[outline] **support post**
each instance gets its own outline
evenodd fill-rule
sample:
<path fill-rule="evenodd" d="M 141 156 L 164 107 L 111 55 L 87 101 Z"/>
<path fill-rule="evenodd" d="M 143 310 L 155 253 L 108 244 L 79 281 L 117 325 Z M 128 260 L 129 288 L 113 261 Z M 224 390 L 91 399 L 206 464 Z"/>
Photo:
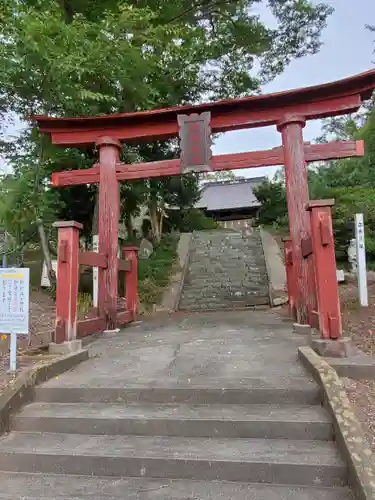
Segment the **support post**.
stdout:
<path fill-rule="evenodd" d="M 364 217 L 362 213 L 356 213 L 355 216 L 355 230 L 356 242 L 357 264 L 357 276 L 359 295 L 359 299 L 361 307 L 368 307 L 368 298 L 367 275 L 365 243 Z"/>
<path fill-rule="evenodd" d="M 294 289 L 295 293 L 296 319 L 299 324 L 310 324 L 312 310 L 316 309 L 316 292 L 313 265 L 302 258 L 301 247 L 301 240 L 311 236 L 311 229 L 309 217 L 304 208 L 309 200 L 307 169 L 305 158 L 303 136 L 302 130 L 305 125 L 305 117 L 297 116 L 287 116 L 276 126 L 281 133 L 284 152 L 286 192 L 288 207 L 289 228 L 292 245 Z"/>
<path fill-rule="evenodd" d="M 99 194 L 99 252 L 107 255 L 108 263 L 108 268 L 99 270 L 99 283 L 98 300 L 99 312 L 106 320 L 106 329 L 111 330 L 116 329 L 116 312 L 118 289 L 118 234 L 120 202 L 119 197 L 119 188 L 116 176 L 116 165 L 119 161 L 119 153 L 121 149 L 121 144 L 116 140 L 109 137 L 103 137 L 98 140 L 96 144 L 99 150 L 100 177 Z"/>
<path fill-rule="evenodd" d="M 58 269 L 57 274 L 58 278 L 56 292 L 56 316 L 55 335 L 54 342 L 57 344 L 74 341 L 76 339 L 77 327 L 77 305 L 79 274 L 79 232 L 82 228 L 82 224 L 72 221 L 54 222 L 54 227 L 58 228 Z"/>
<path fill-rule="evenodd" d="M 289 316 L 294 320 L 296 320 L 295 295 L 295 287 L 296 283 L 293 274 L 293 267 L 292 244 L 291 237 L 283 237 L 284 247 L 284 257 L 286 270 L 287 284 L 288 297 L 289 311 Z"/>
<path fill-rule="evenodd" d="M 342 325 L 338 286 L 336 272 L 336 264 L 332 223 L 331 207 L 334 205 L 334 200 L 318 200 L 307 203 L 306 210 L 310 212 L 312 233 L 312 244 L 317 288 L 319 328 L 322 339 L 339 339 L 342 335 Z"/>
<path fill-rule="evenodd" d="M 138 282 L 138 262 L 137 258 L 138 248 L 133 246 L 129 246 L 124 248 L 124 258 L 128 260 L 130 264 L 130 268 L 129 271 L 125 272 L 125 309 L 130 312 L 132 316 L 132 320 L 136 320 L 139 310 L 139 305 Z"/>

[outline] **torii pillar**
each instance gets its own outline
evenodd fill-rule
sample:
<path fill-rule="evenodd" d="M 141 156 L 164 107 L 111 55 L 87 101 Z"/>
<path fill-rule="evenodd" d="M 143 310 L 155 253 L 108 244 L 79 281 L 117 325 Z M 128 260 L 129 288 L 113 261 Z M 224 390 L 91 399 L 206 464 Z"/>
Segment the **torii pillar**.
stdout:
<path fill-rule="evenodd" d="M 100 314 L 106 318 L 107 329 L 112 330 L 116 328 L 116 315 L 118 288 L 118 235 L 120 206 L 119 187 L 118 181 L 116 175 L 116 165 L 119 161 L 119 154 L 121 149 L 121 145 L 119 141 L 110 137 L 105 136 L 100 138 L 96 141 L 96 145 L 99 151 L 99 174 L 100 178 L 99 189 L 99 252 L 107 255 L 107 268 L 103 269 L 99 269 L 98 292 L 98 305 Z"/>
<path fill-rule="evenodd" d="M 307 166 L 305 158 L 303 136 L 303 129 L 306 123 L 305 117 L 298 115 L 291 116 L 285 116 L 283 120 L 278 123 L 277 128 L 281 133 L 284 152 L 286 195 L 287 196 L 289 228 L 292 245 L 292 253 L 295 284 L 295 291 L 296 321 L 301 324 L 310 324 L 312 311 L 316 309 L 317 302 L 314 270 L 311 259 L 303 259 L 301 248 L 301 240 L 311 238 L 311 227 L 309 215 L 305 209 L 309 201 L 308 179 Z"/>

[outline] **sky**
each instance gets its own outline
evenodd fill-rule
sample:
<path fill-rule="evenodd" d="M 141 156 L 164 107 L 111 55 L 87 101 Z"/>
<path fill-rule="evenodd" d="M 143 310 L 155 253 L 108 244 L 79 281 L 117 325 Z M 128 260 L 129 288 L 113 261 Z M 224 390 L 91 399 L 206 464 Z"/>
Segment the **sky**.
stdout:
<path fill-rule="evenodd" d="M 322 35 L 323 44 L 318 54 L 294 60 L 281 75 L 263 88 L 264 93 L 275 92 L 325 83 L 337 80 L 366 71 L 374 67 L 375 54 L 373 54 L 375 34 L 365 29 L 365 24 L 375 24 L 375 0 L 324 0 L 336 10 L 328 19 L 327 26 Z M 275 127 L 258 128 L 225 133 L 216 140 L 213 149 L 214 154 L 233 153 L 267 149 L 281 145 L 281 138 Z M 312 141 L 319 136 L 321 128 L 321 121 L 308 121 L 304 131 L 304 140 Z M 271 177 L 275 174 L 276 168 L 258 168 L 236 171 L 237 175 L 248 177 L 267 175 Z M 265 10 L 261 13 L 266 20 L 268 14 Z"/>
<path fill-rule="evenodd" d="M 335 9 L 334 13 L 328 19 L 328 25 L 321 36 L 323 44 L 318 54 L 292 61 L 283 73 L 263 88 L 264 93 L 275 92 L 324 83 L 337 80 L 366 71 L 374 67 L 375 54 L 373 54 L 375 34 L 365 29 L 366 24 L 375 24 L 375 0 L 323 0 Z M 281 145 L 281 138 L 275 127 L 258 128 L 225 133 L 216 140 L 213 149 L 214 154 L 232 153 L 268 149 Z M 311 142 L 320 135 L 321 125 L 319 120 L 308 122 L 304 130 L 304 139 Z M 236 171 L 236 175 L 251 177 L 267 175 L 272 177 L 277 168 L 263 168 L 242 170 Z M 259 12 L 265 21 L 273 21 L 263 3 L 263 7 L 258 6 Z M 0 157 L 0 168 L 6 168 Z M 318 4 L 319 0 L 313 1 Z M 14 134 L 15 130 L 9 132 Z"/>

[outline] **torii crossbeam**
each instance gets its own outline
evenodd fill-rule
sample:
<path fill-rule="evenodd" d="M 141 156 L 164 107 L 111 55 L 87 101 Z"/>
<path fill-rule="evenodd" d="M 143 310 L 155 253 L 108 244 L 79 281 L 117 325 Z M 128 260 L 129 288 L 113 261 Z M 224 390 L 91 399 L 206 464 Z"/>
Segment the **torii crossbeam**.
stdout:
<path fill-rule="evenodd" d="M 337 82 L 278 93 L 197 105 L 105 116 L 78 118 L 59 118 L 40 116 L 33 117 L 42 132 L 49 133 L 54 144 L 66 147 L 78 147 L 96 144 L 99 150 L 99 163 L 91 169 L 58 173 L 53 176 L 53 185 L 64 186 L 79 184 L 99 183 L 99 251 L 107 255 L 108 263 L 107 269 L 102 270 L 99 279 L 99 308 L 109 304 L 109 311 L 114 311 L 117 294 L 117 255 L 119 200 L 118 181 L 151 177 L 182 174 L 188 171 L 224 170 L 284 164 L 285 168 L 286 186 L 296 297 L 295 295 L 297 321 L 303 324 L 309 323 L 311 311 L 316 310 L 316 292 L 314 274 L 308 259 L 303 258 L 300 243 L 311 235 L 310 217 L 305 208 L 309 201 L 306 162 L 363 155 L 363 143 L 340 142 L 324 145 L 305 145 L 303 139 L 303 128 L 307 120 L 317 119 L 356 112 L 363 101 L 370 98 L 375 87 L 375 69 Z M 212 157 L 210 153 L 210 133 L 275 125 L 282 136 L 282 148 L 266 151 Z M 181 159 L 147 164 L 125 165 L 119 162 L 120 141 L 131 142 L 143 142 L 168 139 L 179 136 L 181 140 Z"/>
<path fill-rule="evenodd" d="M 220 171 L 284 165 L 283 147 L 268 150 L 245 153 L 219 155 L 212 157 L 212 170 Z M 120 163 L 116 164 L 116 175 L 117 181 L 127 181 L 157 177 L 180 175 L 182 171 L 181 160 L 170 160 L 132 164 L 126 164 Z M 320 161 L 360 156 L 364 155 L 364 141 L 337 141 L 325 144 L 305 144 L 305 161 L 308 163 Z M 63 187 L 76 185 L 100 183 L 100 165 L 98 164 L 89 169 L 58 172 L 52 174 L 52 187 Z"/>

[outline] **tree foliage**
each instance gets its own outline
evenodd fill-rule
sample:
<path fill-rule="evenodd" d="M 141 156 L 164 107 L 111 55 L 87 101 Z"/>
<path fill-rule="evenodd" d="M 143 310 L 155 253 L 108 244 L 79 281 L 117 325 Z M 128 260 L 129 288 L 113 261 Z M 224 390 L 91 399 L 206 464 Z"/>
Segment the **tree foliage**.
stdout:
<path fill-rule="evenodd" d="M 254 192 L 261 205 L 258 218 L 261 224 L 269 225 L 273 224 L 280 225 L 284 225 L 287 214 L 287 204 L 284 184 L 277 180 L 269 181 L 268 179 L 267 181 L 254 188 Z"/>
<path fill-rule="evenodd" d="M 354 237 L 354 213 L 364 213 L 366 228 L 366 248 L 370 259 L 375 261 L 375 106 L 371 103 L 367 106 L 365 114 L 361 113 L 357 115 L 328 121 L 323 129 L 323 135 L 319 140 L 336 139 L 361 139 L 365 141 L 365 153 L 363 157 L 339 160 L 309 168 L 309 190 L 311 199 L 335 198 L 335 205 L 333 209 L 333 222 L 337 257 L 346 259 L 346 252 L 350 239 Z M 285 188 L 283 182 L 273 181 L 258 187 L 257 196 L 263 204 L 260 213 L 260 222 L 268 224 L 277 224 L 287 226 L 287 209 L 285 199 Z"/>
<path fill-rule="evenodd" d="M 332 9 L 323 3 L 315 4 L 308 0 L 194 0 L 18 0 L 2 0 L 0 8 L 0 116 L 17 116 L 24 120 L 31 114 L 47 114 L 55 116 L 95 115 L 140 110 L 215 99 L 241 96 L 259 92 L 261 84 L 269 81 L 281 72 L 292 59 L 317 52 L 320 45 L 320 34 Z M 17 206 L 30 206 L 26 218 L 29 224 L 38 214 L 48 219 L 70 217 L 82 222 L 86 232 L 90 232 L 96 188 L 83 186 L 55 191 L 45 188 L 53 171 L 91 167 L 96 160 L 96 150 L 56 149 L 28 125 L 20 138 L 9 141 L 2 133 L 0 146 L 14 172 L 12 176 L 18 184 L 34 182 L 34 187 L 20 188 Z M 154 226 L 160 225 L 160 217 L 157 222 L 154 214 L 160 214 L 165 203 L 178 203 L 182 206 L 190 206 L 197 193 L 194 176 L 186 180 L 151 180 L 124 185 L 121 189 L 121 217 L 129 223 L 131 215 L 136 213 L 141 202 L 150 206 Z M 176 143 L 170 142 L 143 147 L 124 148 L 122 161 L 129 162 L 167 158 L 179 153 Z M 274 27 L 269 27 L 263 22 L 257 10 L 261 3 L 267 4 L 274 17 Z M 24 204 L 22 193 L 30 193 Z M 8 211 L 17 207 L 8 205 Z"/>

